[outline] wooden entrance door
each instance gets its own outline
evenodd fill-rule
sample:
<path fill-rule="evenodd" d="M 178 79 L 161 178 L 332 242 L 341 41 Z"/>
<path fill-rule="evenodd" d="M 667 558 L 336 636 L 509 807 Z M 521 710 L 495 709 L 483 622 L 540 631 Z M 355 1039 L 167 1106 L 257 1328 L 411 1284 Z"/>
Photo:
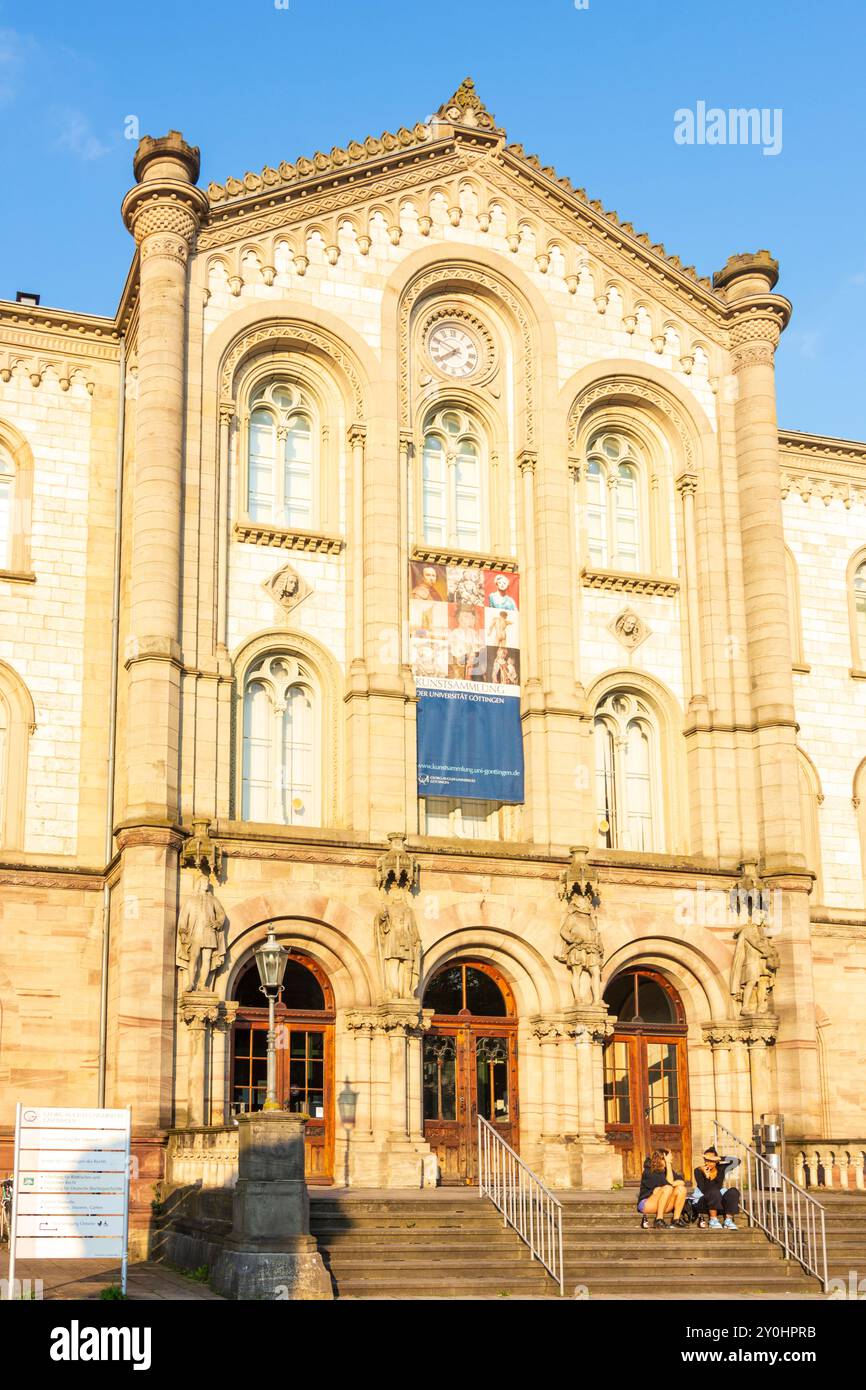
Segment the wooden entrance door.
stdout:
<path fill-rule="evenodd" d="M 691 1178 L 691 1151 L 685 1015 L 678 995 L 657 972 L 635 970 L 613 980 L 604 997 L 618 1019 L 613 1037 L 606 1046 L 604 1082 L 606 1131 L 617 1151 L 622 1155 L 625 1181 L 639 1183 L 644 1159 L 655 1149 L 670 1149 L 674 1168 Z"/>
<path fill-rule="evenodd" d="M 445 968 L 432 980 L 425 994 L 424 1007 L 435 1009 L 433 1023 L 423 1042 L 424 1133 L 438 1159 L 443 1184 L 473 1183 L 477 1178 L 477 1116 L 487 1119 L 515 1150 L 518 1145 L 518 1114 L 516 1024 L 511 994 L 507 986 L 486 963 L 468 962 Z"/>
<path fill-rule="evenodd" d="M 305 1140 L 305 1173 L 309 1184 L 330 1184 L 333 1180 L 334 1154 L 334 1009 L 329 983 L 311 960 L 295 955 L 288 962 L 282 999 L 276 1009 L 276 1095 L 281 1108 L 309 1115 Z M 234 1114 L 263 1108 L 266 1095 L 268 1009 L 261 1007 L 257 966 L 254 961 L 239 981 L 234 994 L 240 1005 L 233 1028 L 231 1105 Z"/>

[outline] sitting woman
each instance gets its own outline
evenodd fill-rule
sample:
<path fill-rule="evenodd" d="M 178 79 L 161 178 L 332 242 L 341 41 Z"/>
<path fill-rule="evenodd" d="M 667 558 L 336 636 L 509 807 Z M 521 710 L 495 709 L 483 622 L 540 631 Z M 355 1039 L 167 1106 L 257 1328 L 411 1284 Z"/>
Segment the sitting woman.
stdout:
<path fill-rule="evenodd" d="M 672 1227 L 682 1228 L 688 1225 L 682 1214 L 687 1195 L 685 1182 L 673 1171 L 670 1150 L 654 1150 L 644 1165 L 638 1197 L 637 1208 L 642 1217 L 641 1229 L 650 1228 L 650 1217 L 655 1217 L 652 1223 L 653 1229 L 667 1229 L 667 1224 L 663 1219 L 666 1211 L 673 1210 Z"/>
<path fill-rule="evenodd" d="M 739 1212 L 740 1194 L 736 1187 L 722 1187 L 726 1174 L 738 1165 L 737 1158 L 721 1158 L 713 1146 L 703 1152 L 702 1166 L 696 1166 L 694 1174 L 696 1184 L 702 1195 L 698 1205 L 699 1223 L 700 1228 L 722 1229 L 737 1230 L 733 1217 Z M 725 1219 L 723 1223 L 718 1220 L 720 1211 Z"/>

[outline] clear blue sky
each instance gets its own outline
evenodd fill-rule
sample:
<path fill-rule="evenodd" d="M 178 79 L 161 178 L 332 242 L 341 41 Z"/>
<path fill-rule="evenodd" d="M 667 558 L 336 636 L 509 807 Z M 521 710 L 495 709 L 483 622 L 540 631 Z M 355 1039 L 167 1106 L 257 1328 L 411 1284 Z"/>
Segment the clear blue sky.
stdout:
<path fill-rule="evenodd" d="M 0 296 L 12 298 L 18 288 L 41 291 L 44 303 L 113 314 L 129 262 L 132 247 L 117 210 L 131 179 L 132 146 L 124 137 L 124 117 L 138 115 L 143 134 L 178 128 L 202 150 L 202 182 L 221 179 L 425 119 L 470 73 L 489 107 L 514 139 L 708 275 L 733 252 L 769 247 L 782 263 L 780 289 L 793 300 L 796 313 L 779 352 L 780 420 L 784 426 L 866 440 L 866 181 L 864 177 L 865 0 L 591 0 L 583 11 L 570 0 L 441 0 L 425 5 L 386 0 L 288 0 L 287 10 L 268 0 L 155 0 L 140 4 L 49 0 L 27 5 L 0 0 Z M 680 146 L 673 141 L 674 111 L 703 101 L 709 106 L 782 108 L 783 151 L 769 158 L 758 147 Z"/>

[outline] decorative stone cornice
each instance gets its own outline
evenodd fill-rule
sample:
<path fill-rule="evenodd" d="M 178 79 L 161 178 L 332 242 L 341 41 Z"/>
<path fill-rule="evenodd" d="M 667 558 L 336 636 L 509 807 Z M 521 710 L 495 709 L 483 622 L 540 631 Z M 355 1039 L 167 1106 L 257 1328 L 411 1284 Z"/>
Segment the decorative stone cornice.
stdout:
<path fill-rule="evenodd" d="M 679 580 L 644 574 L 632 574 L 617 571 L 584 568 L 581 572 L 580 579 L 583 587 L 612 592 L 623 592 L 641 594 L 652 596 L 676 597 L 680 589 Z"/>
<path fill-rule="evenodd" d="M 416 887 L 419 881 L 420 870 L 418 860 L 406 850 L 404 833 L 392 832 L 387 835 L 389 849 L 377 859 L 376 872 L 377 887 L 387 892 L 393 887 L 411 890 Z"/>
<path fill-rule="evenodd" d="M 345 538 L 331 534 L 295 530 L 285 530 L 262 522 L 237 521 L 233 529 L 234 538 L 242 542 L 285 549 L 306 551 L 312 553 L 339 554 L 345 546 Z"/>
<path fill-rule="evenodd" d="M 410 557 L 414 561 L 434 564 L 441 564 L 487 570 L 494 570 L 515 573 L 518 568 L 518 560 L 512 556 L 499 556 L 459 550 L 448 547 L 435 547 L 428 544 L 417 544 L 412 547 Z"/>

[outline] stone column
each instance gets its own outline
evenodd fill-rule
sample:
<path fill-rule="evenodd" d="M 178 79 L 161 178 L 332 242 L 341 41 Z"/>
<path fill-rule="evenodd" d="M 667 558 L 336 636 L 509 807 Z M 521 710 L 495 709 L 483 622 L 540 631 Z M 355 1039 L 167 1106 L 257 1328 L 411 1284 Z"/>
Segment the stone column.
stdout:
<path fill-rule="evenodd" d="M 235 1001 L 226 1000 L 220 1001 L 219 1016 L 212 1032 L 212 1065 L 209 1088 L 205 1106 L 205 1123 L 213 1125 L 227 1125 L 232 1122 L 231 1097 L 232 1079 L 229 1071 L 231 1055 L 230 1042 L 233 1024 L 240 1005 Z"/>
<path fill-rule="evenodd" d="M 574 1006 L 556 1016 L 532 1018 L 530 1028 L 541 1044 L 544 1076 L 544 1116 L 541 1143 L 543 1178 L 550 1187 L 610 1190 L 614 1182 L 622 1182 L 622 1163 L 606 1136 L 604 1122 L 603 1076 L 603 1047 L 613 1031 L 615 1022 L 603 1005 Z M 550 1082 L 555 1082 L 555 1092 L 551 1093 Z"/>
<path fill-rule="evenodd" d="M 187 262 L 196 231 L 207 210 L 207 196 L 194 185 L 199 173 L 199 150 L 187 145 L 177 131 L 159 139 L 141 139 L 133 162 L 137 183 L 123 201 L 122 215 L 139 248 L 138 393 L 131 506 L 132 542 L 127 668 L 129 675 L 127 710 L 127 818 L 144 817 L 174 820 L 178 814 L 178 751 L 181 655 L 179 644 L 181 579 L 180 560 L 183 505 L 183 428 L 185 397 L 185 345 L 187 314 Z"/>
<path fill-rule="evenodd" d="M 703 1028 L 704 1041 L 710 1043 L 713 1053 L 715 1092 L 715 1117 L 739 1139 L 751 1144 L 752 1125 L 762 1113 L 774 1112 L 778 1109 L 773 1052 L 779 1028 L 779 1018 L 770 1014 L 763 1016 L 747 1016 L 705 1024 Z"/>
<path fill-rule="evenodd" d="M 731 366 L 737 383 L 734 414 L 737 459 L 746 638 L 757 771 L 758 823 L 761 855 L 768 873 L 774 864 L 795 869 L 805 866 L 800 818 L 788 597 L 782 516 L 774 362 L 774 352 L 791 312 L 789 301 L 771 293 L 778 278 L 778 263 L 764 251 L 732 257 L 714 277 L 714 287 L 723 294 L 730 307 Z"/>
<path fill-rule="evenodd" d="M 205 1125 L 208 1121 L 205 1106 L 208 1072 L 208 1046 L 210 1026 L 217 1022 L 219 1017 L 219 1007 L 217 997 L 210 991 L 188 991 L 181 996 L 180 1007 L 180 1016 L 186 1026 L 187 1050 L 186 1125 L 191 1128 Z"/>

